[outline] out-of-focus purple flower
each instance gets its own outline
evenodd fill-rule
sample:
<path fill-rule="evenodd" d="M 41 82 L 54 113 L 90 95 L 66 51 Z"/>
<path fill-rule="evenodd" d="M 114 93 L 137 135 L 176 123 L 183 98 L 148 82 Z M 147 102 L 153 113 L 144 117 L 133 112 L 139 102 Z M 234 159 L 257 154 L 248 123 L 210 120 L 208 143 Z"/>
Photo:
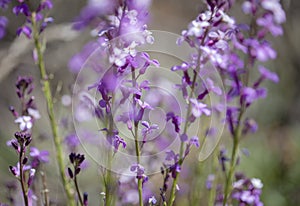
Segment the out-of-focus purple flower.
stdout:
<path fill-rule="evenodd" d="M 27 4 L 25 3 L 21 3 L 21 4 L 14 7 L 13 9 L 13 13 L 16 15 L 23 14 L 27 17 L 30 17 L 31 13 L 29 8 Z"/>
<path fill-rule="evenodd" d="M 261 75 L 261 78 L 270 80 L 274 82 L 274 83 L 278 83 L 279 82 L 279 78 L 277 74 L 273 72 L 269 71 L 269 70 L 262 66 L 259 66 L 258 69 Z"/>
<path fill-rule="evenodd" d="M 251 55 L 255 58 L 256 58 L 260 61 L 264 62 L 269 60 L 270 59 L 275 59 L 277 55 L 275 51 L 270 45 L 269 43 L 265 41 L 263 42 L 258 42 L 257 40 L 254 39 L 246 41 L 249 46 L 251 46 Z"/>
<path fill-rule="evenodd" d="M 286 21 L 286 18 L 284 10 L 283 10 L 281 5 L 279 1 L 280 0 L 262 0 L 261 4 L 263 8 L 267 10 L 272 12 L 273 14 L 274 19 L 276 23 L 280 24 Z"/>
<path fill-rule="evenodd" d="M 6 17 L 2 16 L 0 16 L 0 39 L 1 39 L 5 36 L 6 32 L 5 30 L 8 23 L 8 19 Z"/>
<path fill-rule="evenodd" d="M 283 30 L 281 26 L 274 24 L 273 20 L 273 16 L 269 14 L 266 15 L 262 17 L 257 19 L 257 25 L 261 26 L 262 28 L 263 29 L 259 32 L 259 36 L 262 37 L 264 37 L 266 32 L 264 31 L 266 30 L 270 32 L 273 36 L 278 36 L 283 34 Z"/>
<path fill-rule="evenodd" d="M 256 120 L 250 119 L 246 119 L 244 124 L 243 133 L 246 134 L 248 132 L 254 133 L 258 130 L 258 126 L 256 122 L 254 121 Z"/>
<path fill-rule="evenodd" d="M 74 133 L 67 135 L 64 140 L 64 142 L 67 146 L 70 152 L 75 152 L 77 147 L 81 144 L 80 143 L 79 139 L 75 133 Z"/>
<path fill-rule="evenodd" d="M 49 161 L 49 151 L 45 150 L 43 150 L 41 151 L 34 147 L 31 147 L 30 150 L 30 156 L 32 157 L 32 161 L 31 166 L 34 168 L 38 167 L 40 163 L 48 163 Z"/>
<path fill-rule="evenodd" d="M 212 113 L 211 112 L 207 107 L 207 105 L 197 101 L 196 99 L 191 98 L 190 101 L 192 104 L 192 113 L 196 118 L 202 116 L 200 115 L 205 114 L 207 116 L 208 116 Z"/>
<path fill-rule="evenodd" d="M 0 8 L 5 9 L 7 9 L 8 5 L 11 1 L 12 0 L 0 0 Z"/>
<path fill-rule="evenodd" d="M 36 170 L 32 168 L 33 169 L 30 169 L 29 175 L 27 183 L 28 187 L 30 187 L 32 185 L 34 178 Z"/>
<path fill-rule="evenodd" d="M 31 39 L 32 35 L 31 37 L 32 31 L 30 27 L 25 25 L 26 26 L 23 26 L 17 29 L 17 32 L 16 32 L 19 37 L 22 33 L 29 39 Z"/>
<path fill-rule="evenodd" d="M 267 93 L 266 89 L 262 88 L 260 88 L 254 89 L 250 87 L 247 87 L 243 88 L 242 92 L 243 100 L 249 105 L 253 103 L 255 101 L 260 98 L 265 98 L 267 94 Z"/>
<path fill-rule="evenodd" d="M 260 200 L 261 190 L 263 186 L 263 185 L 260 179 L 255 178 L 249 179 L 245 177 L 242 176 L 240 180 L 239 178 L 236 182 L 233 183 L 233 187 L 232 198 L 238 200 L 239 204 L 242 205 L 246 205 L 263 206 L 263 204 Z"/>
<path fill-rule="evenodd" d="M 211 190 L 213 185 L 213 181 L 215 180 L 215 175 L 212 174 L 208 175 L 208 176 L 206 180 L 206 188 L 209 190 Z"/>

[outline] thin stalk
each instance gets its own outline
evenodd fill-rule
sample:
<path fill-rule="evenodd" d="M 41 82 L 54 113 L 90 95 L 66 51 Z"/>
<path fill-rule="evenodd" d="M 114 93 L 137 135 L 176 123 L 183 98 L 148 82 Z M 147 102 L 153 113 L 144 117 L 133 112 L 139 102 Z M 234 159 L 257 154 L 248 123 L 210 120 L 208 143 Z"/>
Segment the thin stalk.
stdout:
<path fill-rule="evenodd" d="M 49 190 L 47 188 L 47 183 L 45 174 L 42 170 L 40 173 L 42 178 L 43 187 L 43 191 L 42 192 L 44 196 L 44 206 L 49 206 L 49 200 L 48 196 Z"/>
<path fill-rule="evenodd" d="M 113 198 L 111 192 L 112 194 L 112 188 L 111 181 L 112 177 L 111 170 L 111 154 L 109 150 L 108 159 L 108 169 L 106 169 L 105 186 L 105 205 L 107 206 L 111 206 L 112 204 Z"/>
<path fill-rule="evenodd" d="M 172 187 L 171 190 L 169 202 L 168 206 L 172 206 L 174 203 L 176 195 L 175 196 L 176 191 L 176 187 L 178 180 L 179 176 L 179 172 L 176 172 L 176 175 L 173 181 Z M 187 130 L 189 125 L 187 120 L 191 114 L 191 112 L 192 106 L 190 102 L 188 104 L 188 108 L 187 110 L 183 134 L 186 134 Z M 198 72 L 196 71 L 194 71 L 193 82 L 192 80 L 191 90 L 189 95 L 188 100 L 193 96 L 194 91 L 197 78 Z M 183 162 L 184 143 L 185 142 L 181 142 L 179 156 L 180 158 L 178 164 L 181 166 Z M 200 59 L 200 53 L 199 51 L 198 59 Z"/>
<path fill-rule="evenodd" d="M 226 180 L 224 193 L 223 206 L 225 206 L 227 202 L 231 189 L 232 181 L 235 170 L 236 163 L 237 161 L 239 146 L 239 140 L 241 136 L 241 131 L 242 127 L 241 122 L 245 109 L 245 104 L 243 104 L 238 119 L 238 124 L 235 130 L 233 137 L 233 149 L 232 149 L 230 165 L 229 171 L 227 176 L 227 180 Z"/>
<path fill-rule="evenodd" d="M 58 133 L 58 127 L 55 119 L 53 105 L 53 101 L 49 79 L 46 71 L 43 56 L 42 46 L 40 41 L 40 37 L 36 20 L 35 15 L 33 12 L 32 17 L 32 23 L 34 43 L 37 54 L 38 59 L 37 60 L 37 64 L 40 71 L 41 78 L 43 85 L 43 92 L 46 100 L 48 112 L 48 115 L 50 122 L 55 147 L 56 157 L 59 169 L 60 177 L 65 191 L 67 196 L 69 206 L 75 206 L 75 203 L 73 199 L 73 195 L 71 189 L 70 184 L 68 183 L 64 168 L 63 150 L 62 148 L 61 139 Z"/>
<path fill-rule="evenodd" d="M 75 175 L 74 178 L 74 182 L 77 193 L 78 198 L 81 206 L 84 206 L 81 194 L 79 188 L 77 180 L 77 175 Z"/>
<path fill-rule="evenodd" d="M 111 172 L 113 154 L 111 153 L 113 152 L 111 147 L 109 147 L 108 150 L 108 157 L 107 155 L 108 161 L 108 168 L 106 169 L 105 186 L 105 204 L 106 206 L 110 206 L 113 205 L 114 198 L 113 197 L 113 188 L 114 186 L 112 184 L 112 170 Z M 108 116 L 107 122 L 108 130 L 107 135 L 112 135 L 114 127 L 114 122 L 112 114 L 112 106 L 111 106 L 110 107 L 110 112 Z M 114 96 L 112 96 L 111 102 L 113 102 L 110 104 L 113 105 L 114 100 Z"/>
<path fill-rule="evenodd" d="M 140 164 L 140 147 L 138 139 L 138 122 L 134 122 L 134 132 L 135 148 L 137 160 L 137 164 Z M 140 178 L 138 178 L 138 188 L 139 202 L 139 206 L 143 206 L 143 201 L 142 184 L 142 179 Z M 131 73 L 132 71 L 132 83 L 133 87 L 136 87 L 136 77 L 135 70 L 132 66 Z M 136 102 L 134 95 L 133 98 L 133 107 L 134 117 L 136 116 L 135 112 Z"/>
<path fill-rule="evenodd" d="M 27 206 L 28 206 L 28 199 L 27 192 L 24 180 L 23 167 L 23 155 L 24 151 L 23 151 L 24 149 L 22 145 L 20 149 L 19 160 L 19 170 L 20 180 L 22 191 L 24 201 L 24 205 Z"/>
<path fill-rule="evenodd" d="M 172 206 L 174 203 L 175 199 L 176 187 L 178 179 L 179 174 L 180 173 L 176 172 L 176 175 L 172 185 L 170 196 L 170 198 L 168 206 Z M 189 118 L 191 111 L 192 107 L 190 101 L 188 104 L 188 110 L 187 110 L 183 134 L 186 134 L 188 127 L 189 127 L 187 119 Z M 191 91 L 189 95 L 189 99 L 188 100 L 191 98 L 194 92 L 196 82 L 197 78 L 198 72 L 197 70 L 194 70 L 194 74 L 191 89 Z M 184 143 L 185 142 L 181 142 L 180 149 L 179 157 L 180 157 L 179 161 L 179 165 L 181 166 L 183 162 Z M 205 42 L 205 39 L 209 31 L 210 27 L 206 28 L 203 38 L 201 41 L 201 45 L 203 46 Z M 198 68 L 200 65 L 200 50 L 198 50 L 197 64 L 196 68 Z M 210 22 L 213 16 L 213 11 L 208 21 L 209 22 Z"/>
<path fill-rule="evenodd" d="M 214 206 L 215 204 L 216 193 L 217 181 L 217 174 L 216 174 L 213 181 L 212 185 L 212 189 L 211 187 L 209 194 L 209 199 L 208 206 Z M 213 158 L 212 169 L 214 173 L 216 170 L 215 168 L 217 168 L 219 164 L 218 159 L 218 153 L 215 151 L 213 155 Z"/>

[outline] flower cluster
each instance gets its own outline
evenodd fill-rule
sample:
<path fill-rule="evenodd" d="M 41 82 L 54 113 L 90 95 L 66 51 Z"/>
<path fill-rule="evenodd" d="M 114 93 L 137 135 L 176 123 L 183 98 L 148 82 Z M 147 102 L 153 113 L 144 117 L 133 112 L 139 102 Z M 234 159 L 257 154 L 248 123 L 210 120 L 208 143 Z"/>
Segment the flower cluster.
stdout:
<path fill-rule="evenodd" d="M 282 29 L 280 25 L 285 21 L 285 14 L 279 2 L 274 0 L 245 1 L 242 6 L 245 14 L 252 14 L 251 25 L 243 24 L 226 14 L 231 5 L 228 1 L 216 0 L 218 1 L 206 0 L 208 10 L 199 14 L 198 17 L 189 24 L 188 29 L 182 32 L 182 36 L 178 39 L 177 43 L 180 44 L 184 41 L 197 50 L 197 53 L 191 55 L 191 60 L 178 66 L 173 66 L 172 71 L 182 71 L 182 84 L 177 86 L 182 92 L 184 98 L 188 100 L 188 104 L 193 117 L 191 119 L 189 112 L 185 121 L 192 122 L 203 114 L 210 115 L 211 110 L 202 102 L 209 93 L 213 92 L 217 95 L 222 95 L 221 89 L 215 85 L 212 79 L 204 80 L 205 85 L 202 89 L 197 82 L 197 77 L 202 75 L 202 71 L 206 64 L 211 64 L 219 71 L 225 83 L 225 93 L 227 102 L 227 106 L 223 104 L 227 111 L 227 122 L 229 130 L 232 135 L 234 140 L 233 159 L 229 160 L 221 156 L 221 163 L 224 172 L 226 162 L 231 162 L 231 171 L 233 171 L 237 160 L 237 145 L 241 137 L 241 134 L 245 135 L 248 131 L 255 132 L 257 129 L 257 125 L 253 119 L 243 118 L 246 109 L 256 101 L 261 98 L 266 97 L 266 89 L 260 86 L 264 80 L 270 80 L 276 83 L 279 81 L 277 74 L 267 69 L 261 64 L 276 57 L 276 53 L 266 38 L 268 33 L 274 36 L 282 35 Z M 250 72 L 253 72 L 255 65 L 260 75 L 258 79 L 251 83 L 249 79 Z M 229 171 L 225 193 L 224 205 L 227 203 L 228 189 L 233 174 Z M 180 155 L 179 163 L 184 156 Z M 192 90 L 188 96 L 188 89 Z"/>
<path fill-rule="evenodd" d="M 40 118 L 40 114 L 36 108 L 34 101 L 34 96 L 30 96 L 34 88 L 33 84 L 33 80 L 32 77 L 28 77 L 24 76 L 25 77 L 18 77 L 18 79 L 16 83 L 16 92 L 22 107 L 20 113 L 17 112 L 14 107 L 10 106 L 10 110 L 15 118 L 15 123 L 19 124 L 19 127 L 21 131 L 30 131 L 35 121 Z"/>
<path fill-rule="evenodd" d="M 48 25 L 48 24 L 53 22 L 53 18 L 48 16 L 43 13 L 43 11 L 52 9 L 53 5 L 52 0 L 42 0 L 35 9 L 32 9 L 32 5 L 29 4 L 29 2 L 24 2 L 23 0 L 19 0 L 17 5 L 13 8 L 13 13 L 18 16 L 19 15 L 24 15 L 27 23 L 17 29 L 17 35 L 19 35 L 24 34 L 28 39 L 32 38 L 32 30 L 33 24 L 39 24 L 39 33 L 43 32 L 44 30 Z"/>
<path fill-rule="evenodd" d="M 45 150 L 41 151 L 34 147 L 30 147 L 30 143 L 32 142 L 31 133 L 32 128 L 35 121 L 40 118 L 40 114 L 36 108 L 34 101 L 35 98 L 31 94 L 34 88 L 33 81 L 32 77 L 28 77 L 18 77 L 16 84 L 16 93 L 19 99 L 21 106 L 20 113 L 16 111 L 15 107 L 10 106 L 10 110 L 15 118 L 16 118 L 15 123 L 19 124 L 20 132 L 15 132 L 15 138 L 7 142 L 7 145 L 15 149 L 15 150 L 18 155 L 18 162 L 16 166 L 10 166 L 9 168 L 11 172 L 20 182 L 23 194 L 24 202 L 25 205 L 32 205 L 35 198 L 34 191 L 30 189 L 34 182 L 36 172 L 39 168 L 40 164 L 49 162 L 49 152 Z M 29 150 L 29 157 L 27 156 Z"/>

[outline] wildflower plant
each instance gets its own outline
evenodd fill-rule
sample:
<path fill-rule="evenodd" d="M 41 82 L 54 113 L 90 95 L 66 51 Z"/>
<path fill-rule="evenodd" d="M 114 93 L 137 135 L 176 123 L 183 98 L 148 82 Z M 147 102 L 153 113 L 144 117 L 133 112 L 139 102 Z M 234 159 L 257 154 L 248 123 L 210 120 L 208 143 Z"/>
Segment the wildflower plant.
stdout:
<path fill-rule="evenodd" d="M 61 182 L 66 195 L 65 205 L 88 205 L 88 193 L 81 193 L 78 177 L 86 167 L 86 159 L 92 160 L 99 168 L 99 183 L 101 187 L 99 202 L 104 205 L 175 205 L 176 197 L 182 190 L 180 178 L 184 174 L 187 161 L 204 165 L 211 153 L 219 165 L 204 183 L 210 192 L 209 205 L 263 205 L 260 197 L 263 184 L 259 178 L 249 178 L 235 170 L 240 160 L 239 143 L 248 133 L 257 131 L 258 126 L 254 120 L 246 115 L 250 106 L 259 99 L 266 97 L 267 91 L 262 85 L 263 81 L 268 80 L 277 83 L 279 79 L 278 75 L 265 67 L 265 62 L 276 58 L 276 53 L 268 39 L 271 35 L 275 37 L 283 34 L 281 24 L 285 22 L 285 14 L 278 0 L 243 1 L 241 9 L 250 21 L 241 22 L 230 15 L 230 10 L 237 5 L 233 0 L 204 0 L 206 8 L 182 32 L 180 36 L 165 32 L 149 30 L 148 26 L 150 1 L 127 0 L 101 1 L 89 1 L 74 21 L 73 29 L 80 31 L 90 30 L 92 40 L 78 53 L 71 58 L 69 64 L 70 72 L 76 76 L 76 81 L 72 87 L 72 94 L 62 96 L 62 104 L 72 110 L 73 125 L 63 141 L 58 129 L 60 125 L 65 130 L 69 129 L 67 119 L 63 119 L 59 125 L 55 111 L 49 76 L 45 66 L 44 55 L 46 45 L 43 34 L 54 20 L 48 13 L 53 7 L 52 0 L 43 0 L 36 3 L 20 0 L 14 2 L 13 13 L 18 16 L 23 15 L 27 21 L 15 31 L 17 35 L 25 35 L 28 41 L 33 41 L 32 59 L 39 69 L 42 88 L 46 102 Z M 40 165 L 49 161 L 49 152 L 37 148 L 30 143 L 34 141 L 33 128 L 34 124 L 40 117 L 32 94 L 34 80 L 30 77 L 19 77 L 16 84 L 16 92 L 21 104 L 20 112 L 12 106 L 10 109 L 19 128 L 14 139 L 7 143 L 19 154 L 16 166 L 10 166 L 10 171 L 20 182 L 24 205 L 35 205 L 38 201 L 48 206 L 50 202 L 44 174 L 42 170 L 44 196 L 39 201 L 33 186 L 36 172 L 40 170 Z M 219 147 L 219 142 L 224 130 L 231 136 L 232 148 Z M 176 57 L 177 61 L 169 65 L 159 62 L 160 57 L 165 54 Z M 0 38 L 4 37 L 7 18 L 0 16 Z M 10 1 L 0 0 L 0 8 L 7 9 Z M 156 173 L 161 174 L 161 182 L 157 183 L 153 180 Z M 168 45 L 177 43 L 176 51 Z M 254 74 L 259 77 L 254 80 L 250 77 Z M 64 152 L 63 142 L 68 146 Z M 218 171 L 224 178 L 218 178 Z M 195 152 L 199 161 L 195 161 Z M 85 154 L 80 153 L 81 148 Z"/>

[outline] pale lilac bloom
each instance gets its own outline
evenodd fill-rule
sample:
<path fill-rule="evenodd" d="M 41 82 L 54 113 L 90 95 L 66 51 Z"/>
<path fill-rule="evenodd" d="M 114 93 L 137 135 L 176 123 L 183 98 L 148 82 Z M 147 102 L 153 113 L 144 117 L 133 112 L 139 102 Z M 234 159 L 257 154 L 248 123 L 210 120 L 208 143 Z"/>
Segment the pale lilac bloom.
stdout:
<path fill-rule="evenodd" d="M 265 98 L 267 94 L 267 91 L 263 88 L 254 89 L 250 87 L 245 87 L 244 89 L 243 87 L 242 94 L 247 104 L 251 104 L 252 103 L 256 100 L 260 98 Z"/>
<path fill-rule="evenodd" d="M 32 119 L 40 119 L 41 117 L 41 116 L 38 110 L 37 109 L 29 108 L 28 107 L 28 111 L 27 109 L 29 115 L 32 117 L 34 118 Z"/>
<path fill-rule="evenodd" d="M 45 163 L 49 162 L 49 151 L 45 150 L 39 151 L 41 150 L 39 150 L 35 147 L 31 147 L 30 150 L 30 155 L 33 159 L 34 160 L 39 160 L 37 161 Z"/>
<path fill-rule="evenodd" d="M 268 79 L 274 82 L 274 83 L 278 83 L 279 82 L 279 78 L 277 74 L 273 72 L 269 71 L 269 70 L 262 66 L 259 66 L 258 69 L 262 76 L 262 78 Z"/>
<path fill-rule="evenodd" d="M 274 19 L 276 23 L 280 24 L 286 21 L 286 18 L 284 10 L 283 10 L 281 5 L 279 1 L 280 0 L 262 0 L 262 2 L 261 4 L 263 8 L 272 12 L 274 16 Z"/>
<path fill-rule="evenodd" d="M 207 116 L 208 116 L 212 113 L 211 112 L 207 107 L 207 105 L 197 101 L 196 99 L 191 98 L 190 101 L 192 104 L 192 113 L 196 118 L 202 116 L 200 115 L 205 114 Z"/>
<path fill-rule="evenodd" d="M 257 25 L 261 26 L 262 27 L 264 28 L 262 29 L 266 29 L 274 36 L 279 36 L 283 34 L 283 30 L 282 27 L 275 24 L 274 25 L 273 16 L 270 14 L 268 14 L 262 17 L 257 19 L 256 21 Z"/>

